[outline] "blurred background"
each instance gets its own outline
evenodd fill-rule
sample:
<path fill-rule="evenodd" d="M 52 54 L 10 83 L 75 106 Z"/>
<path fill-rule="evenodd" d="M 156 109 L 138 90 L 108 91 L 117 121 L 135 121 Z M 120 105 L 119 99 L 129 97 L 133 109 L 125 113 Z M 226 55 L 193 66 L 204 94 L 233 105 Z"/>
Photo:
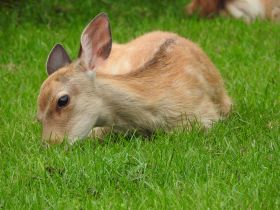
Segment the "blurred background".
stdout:
<path fill-rule="evenodd" d="M 162 17 L 183 16 L 183 8 L 186 3 L 186 0 L 169 1 L 171 0 L 157 0 L 153 1 L 145 0 L 118 1 L 110 0 L 102 0 L 98 1 L 88 0 L 81 1 L 69 0 L 70 1 L 63 0 L 59 1 L 57 0 L 43 1 L 45 0 L 36 1 L 26 0 L 28 1 L 20 0 L 17 1 L 13 0 L 1 0 L 0 4 L 1 6 L 1 25 L 18 25 L 28 23 L 47 26 L 50 27 L 59 27 L 66 26 L 70 23 L 74 24 L 76 23 L 89 21 L 93 16 L 102 11 L 107 12 L 113 22 L 117 22 L 120 25 L 132 25 L 136 23 L 141 24 L 141 20 L 148 18 L 152 21 L 156 18 Z M 174 10 L 169 8 L 178 8 Z"/>
<path fill-rule="evenodd" d="M 145 0 L 120 1 L 108 0 L 99 0 L 101 1 L 89 0 L 78 1 L 72 0 L 68 1 L 64 0 L 42 0 L 38 1 L 28 0 L 27 1 L 21 0 L 0 0 L 0 35 L 7 45 L 11 41 L 11 46 L 15 40 L 19 38 L 15 33 L 19 33 L 22 31 L 22 38 L 26 36 L 30 37 L 36 34 L 36 38 L 32 40 L 36 43 L 37 39 L 43 42 L 52 42 L 51 46 L 48 46 L 49 49 L 56 42 L 63 42 L 66 46 L 74 44 L 70 41 L 75 41 L 78 47 L 80 33 L 89 21 L 100 12 L 106 12 L 110 19 L 114 41 L 123 42 L 141 34 L 146 31 L 157 30 L 165 30 L 180 31 L 180 28 L 185 26 L 180 25 L 180 18 L 183 22 L 185 18 L 184 13 L 185 0 L 170 1 L 166 0 L 157 0 L 153 1 Z M 45 34 L 47 36 L 39 38 L 40 34 Z M 25 31 L 30 34 L 24 35 Z M 54 36 L 49 36 L 50 32 Z M 34 34 L 29 33 L 33 30 Z M 177 23 L 174 25 L 174 20 Z"/>

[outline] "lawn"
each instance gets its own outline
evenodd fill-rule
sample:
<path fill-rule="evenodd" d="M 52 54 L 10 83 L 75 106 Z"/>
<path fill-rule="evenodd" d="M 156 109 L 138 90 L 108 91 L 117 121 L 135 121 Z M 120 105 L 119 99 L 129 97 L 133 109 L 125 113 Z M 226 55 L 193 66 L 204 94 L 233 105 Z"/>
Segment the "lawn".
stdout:
<path fill-rule="evenodd" d="M 182 0 L 170 4 L 168 0 L 116 1 L 111 0 L 57 1 L 18 1 L 6 0 L 0 3 L 0 183 L 0 209 L 232 209 L 280 209 L 280 24 L 263 21 L 257 21 L 249 25 L 240 21 L 227 18 L 218 18 L 206 20 L 197 17 L 185 18 L 182 9 L 186 2 Z M 128 138 L 110 134 L 102 144 L 88 139 L 71 146 L 65 144 L 46 149 L 41 146 L 41 127 L 36 121 L 36 102 L 40 86 L 47 76 L 45 66 L 47 56 L 54 43 L 63 43 L 72 58 L 76 58 L 82 29 L 100 11 L 106 11 L 111 21 L 113 40 L 119 42 L 125 42 L 148 31 L 157 30 L 173 31 L 197 43 L 204 49 L 220 71 L 225 81 L 226 87 L 234 102 L 233 112 L 227 120 L 218 123 L 206 133 L 195 128 L 191 131 L 177 132 L 168 135 L 159 132 L 150 139 L 145 139 L 138 136 Z"/>

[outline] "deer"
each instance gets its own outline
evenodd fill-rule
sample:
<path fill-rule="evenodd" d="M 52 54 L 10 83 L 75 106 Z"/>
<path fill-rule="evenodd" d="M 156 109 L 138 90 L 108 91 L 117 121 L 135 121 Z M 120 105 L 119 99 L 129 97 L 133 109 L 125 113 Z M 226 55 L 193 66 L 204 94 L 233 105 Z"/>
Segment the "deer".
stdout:
<path fill-rule="evenodd" d="M 191 123 L 196 122 L 203 128 L 208 129 L 216 122 L 223 119 L 229 115 L 232 106 L 232 102 L 225 89 L 223 79 L 214 65 L 203 51 L 194 43 L 172 32 L 157 31 L 149 32 L 125 44 L 113 43 L 110 26 L 109 19 L 105 13 L 100 13 L 84 29 L 81 36 L 78 58 L 72 61 L 64 48 L 61 44 L 55 44 L 48 57 L 46 65 L 48 76 L 41 86 L 38 101 L 37 117 L 42 126 L 42 142 L 49 145 L 62 143 L 65 139 L 70 144 L 90 136 L 94 138 L 102 138 L 109 132 L 125 132 L 134 131 L 144 136 L 149 136 L 158 130 L 162 130 L 167 133 L 183 127 L 189 129 Z"/>
<path fill-rule="evenodd" d="M 250 23 L 257 19 L 267 19 L 273 21 L 280 22 L 280 0 L 193 0 L 188 4 L 186 5 L 185 10 L 186 14 L 191 15 L 197 11 L 200 16 L 205 17 L 212 17 L 216 15 L 221 15 L 225 16 L 228 15 L 233 17 L 237 19 L 241 19 L 248 23 Z"/>

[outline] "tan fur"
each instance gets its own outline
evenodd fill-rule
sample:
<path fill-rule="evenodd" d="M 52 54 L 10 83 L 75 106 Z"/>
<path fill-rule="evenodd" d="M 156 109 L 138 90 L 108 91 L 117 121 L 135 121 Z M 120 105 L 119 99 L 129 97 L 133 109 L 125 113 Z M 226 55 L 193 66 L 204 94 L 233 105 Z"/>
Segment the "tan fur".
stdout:
<path fill-rule="evenodd" d="M 275 21 L 280 21 L 280 0 L 262 0 L 262 1 L 265 6 L 265 10 L 268 18 Z"/>
<path fill-rule="evenodd" d="M 125 44 L 120 44 L 114 43 L 112 47 L 112 51 L 108 59 L 102 66 L 98 67 L 97 72 L 101 72 L 107 74 L 111 74 L 115 75 L 128 73 L 139 68 L 151 58 L 159 47 L 166 39 L 174 37 L 174 34 L 166 32 L 156 31 L 154 32 L 145 34 Z"/>
<path fill-rule="evenodd" d="M 258 18 L 261 19 L 267 19 L 275 21 L 280 21 L 280 0 L 194 0 L 187 5 L 185 9 L 187 14 L 191 16 L 194 12 L 198 11 L 200 16 L 209 17 L 220 14 L 228 14 L 237 19 L 241 18 L 247 22 L 251 22 Z"/>
<path fill-rule="evenodd" d="M 192 0 L 187 6 L 186 4 L 185 10 L 186 14 L 191 15 L 195 13 L 196 12 L 198 12 L 199 15 L 203 17 L 211 17 L 219 14 L 219 12 L 225 8 L 225 3 L 229 1 L 227 0 Z"/>
<path fill-rule="evenodd" d="M 224 88 L 222 79 L 215 67 L 201 49 L 191 42 L 175 34 L 166 32 L 153 32 L 144 35 L 124 45 L 113 45 L 112 53 L 107 61 L 96 69 L 97 77 L 87 74 L 83 61 L 80 59 L 54 73 L 43 83 L 38 100 L 38 117 L 43 125 L 43 139 L 49 143 L 60 143 L 65 134 L 68 138 L 70 143 L 87 136 L 93 127 L 113 127 L 117 131 L 124 131 L 135 129 L 143 135 L 152 133 L 157 129 L 161 128 L 167 131 L 183 125 L 187 125 L 189 121 L 198 120 L 205 127 L 211 127 L 212 123 L 228 115 L 231 108 L 231 101 Z M 59 110 L 55 107 L 55 103 L 60 95 L 66 91 L 71 97 L 70 104 L 64 109 Z"/>

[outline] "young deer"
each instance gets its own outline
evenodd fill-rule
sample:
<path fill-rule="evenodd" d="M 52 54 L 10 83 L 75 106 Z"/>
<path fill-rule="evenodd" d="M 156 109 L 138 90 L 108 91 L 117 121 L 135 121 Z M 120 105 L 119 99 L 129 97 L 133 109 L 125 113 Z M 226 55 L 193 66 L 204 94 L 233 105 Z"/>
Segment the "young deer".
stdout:
<path fill-rule="evenodd" d="M 94 18 L 85 29 L 82 34 L 78 59 L 72 63 L 64 48 L 60 45 L 56 45 L 52 50 L 47 61 L 47 71 L 49 76 L 42 85 L 38 99 L 38 118 L 43 126 L 42 138 L 47 144 L 61 143 L 66 135 L 70 144 L 77 140 L 86 137 L 93 128 L 100 127 L 95 132 L 97 136 L 100 130 L 112 128 L 116 131 L 136 130 L 143 135 L 149 134 L 160 128 L 169 131 L 173 128 L 183 126 L 194 120 L 198 121 L 207 128 L 220 119 L 228 114 L 231 108 L 231 101 L 224 88 L 222 79 L 215 67 L 201 49 L 191 42 L 173 33 L 161 32 L 151 32 L 123 45 L 112 45 L 111 35 L 108 17 L 103 13 Z"/>
<path fill-rule="evenodd" d="M 263 19 L 267 19 L 275 21 L 280 21 L 280 0 L 192 0 L 185 8 L 187 14 L 192 15 L 196 11 L 198 11 L 199 15 L 205 17 L 211 17 L 220 13 L 224 14 L 228 14 L 237 19 L 242 19 L 249 23 L 253 21 L 258 18 Z"/>

